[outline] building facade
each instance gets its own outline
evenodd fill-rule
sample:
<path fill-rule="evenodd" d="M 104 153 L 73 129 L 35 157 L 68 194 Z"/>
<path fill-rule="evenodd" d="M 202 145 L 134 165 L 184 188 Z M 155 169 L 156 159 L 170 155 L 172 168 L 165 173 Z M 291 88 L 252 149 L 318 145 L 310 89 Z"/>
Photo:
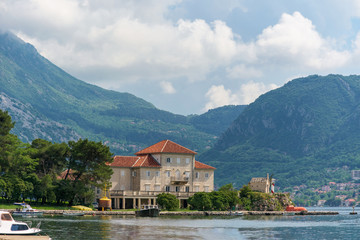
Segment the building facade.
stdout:
<path fill-rule="evenodd" d="M 113 161 L 110 165 L 113 171 L 111 179 L 111 187 L 109 191 L 113 209 L 121 209 L 138 208 L 142 205 L 156 205 L 156 199 L 158 194 L 165 192 L 173 194 L 180 200 L 180 207 L 186 207 L 188 198 L 197 192 L 209 192 L 214 190 L 214 172 L 215 168 L 197 161 L 195 159 L 196 152 L 186 148 L 169 140 L 164 140 L 140 151 L 134 154 L 137 156 L 115 156 Z"/>
<path fill-rule="evenodd" d="M 269 175 L 268 173 L 266 178 L 262 177 L 258 177 L 252 178 L 248 185 L 252 190 L 267 193 L 269 193 L 270 183 Z"/>

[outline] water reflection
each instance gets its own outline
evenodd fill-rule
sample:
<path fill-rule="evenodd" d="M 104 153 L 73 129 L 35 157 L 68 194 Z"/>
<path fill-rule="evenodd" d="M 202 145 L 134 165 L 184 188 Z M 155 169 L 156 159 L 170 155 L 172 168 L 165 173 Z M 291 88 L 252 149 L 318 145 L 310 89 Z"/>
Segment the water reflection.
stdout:
<path fill-rule="evenodd" d="M 349 213 L 332 216 L 252 216 L 230 217 L 178 217 L 138 218 L 127 216 L 91 216 L 75 217 L 53 216 L 45 216 L 37 219 L 42 221 L 42 230 L 55 240 L 70 239 L 82 240 L 105 239 L 182 239 L 186 240 L 195 239 L 356 239 L 360 234 L 360 228 L 358 228 L 360 220 L 360 215 L 349 215 Z"/>

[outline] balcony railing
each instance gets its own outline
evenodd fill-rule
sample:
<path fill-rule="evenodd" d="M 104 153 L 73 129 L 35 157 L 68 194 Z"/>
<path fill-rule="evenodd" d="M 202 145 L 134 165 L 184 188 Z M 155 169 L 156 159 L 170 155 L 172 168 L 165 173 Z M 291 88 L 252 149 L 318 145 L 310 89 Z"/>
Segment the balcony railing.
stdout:
<path fill-rule="evenodd" d="M 171 177 L 171 184 L 175 184 L 176 185 L 181 184 L 185 184 L 189 182 L 189 177 Z"/>
<path fill-rule="evenodd" d="M 138 191 L 120 190 L 111 190 L 110 193 L 111 196 L 132 197 L 155 197 L 160 194 L 165 192 L 163 191 Z M 189 197 L 194 195 L 196 193 L 194 192 L 176 192 L 172 191 L 170 192 L 166 192 L 174 195 L 178 197 Z"/>

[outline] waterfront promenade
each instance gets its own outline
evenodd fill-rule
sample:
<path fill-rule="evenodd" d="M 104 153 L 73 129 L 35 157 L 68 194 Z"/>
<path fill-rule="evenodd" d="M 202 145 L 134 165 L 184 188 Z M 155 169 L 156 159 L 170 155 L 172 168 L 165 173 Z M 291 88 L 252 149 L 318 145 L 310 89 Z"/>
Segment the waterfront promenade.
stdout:
<path fill-rule="evenodd" d="M 65 212 L 78 213 L 83 213 L 86 215 L 91 215 L 95 216 L 104 215 L 117 215 L 130 216 L 135 215 L 135 211 L 86 211 L 64 210 L 41 210 L 46 215 L 61 215 Z M 230 215 L 235 212 L 229 211 L 161 211 L 159 215 L 166 216 L 226 216 Z M 284 211 L 237 211 L 243 213 L 243 215 L 284 215 Z M 307 212 L 295 212 L 295 215 L 336 215 L 340 213 L 334 211 L 309 211 Z M 3 209 L 3 211 L 9 211 L 10 213 L 15 210 L 9 210 Z"/>

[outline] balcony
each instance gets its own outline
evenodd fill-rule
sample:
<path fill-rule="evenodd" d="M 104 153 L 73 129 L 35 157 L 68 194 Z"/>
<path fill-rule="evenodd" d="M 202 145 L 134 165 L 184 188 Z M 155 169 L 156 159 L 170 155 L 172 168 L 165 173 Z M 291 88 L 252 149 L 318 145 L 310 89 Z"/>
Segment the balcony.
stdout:
<path fill-rule="evenodd" d="M 110 192 L 110 196 L 112 197 L 116 197 L 135 198 L 154 197 L 162 193 L 164 193 L 164 191 L 143 191 L 115 190 L 111 190 Z M 181 198 L 187 198 L 194 195 L 195 192 L 177 192 L 171 191 L 173 192 L 167 192 L 165 193 L 169 193 Z"/>
<path fill-rule="evenodd" d="M 171 177 L 171 184 L 178 185 L 180 185 L 185 184 L 189 182 L 189 177 Z"/>

